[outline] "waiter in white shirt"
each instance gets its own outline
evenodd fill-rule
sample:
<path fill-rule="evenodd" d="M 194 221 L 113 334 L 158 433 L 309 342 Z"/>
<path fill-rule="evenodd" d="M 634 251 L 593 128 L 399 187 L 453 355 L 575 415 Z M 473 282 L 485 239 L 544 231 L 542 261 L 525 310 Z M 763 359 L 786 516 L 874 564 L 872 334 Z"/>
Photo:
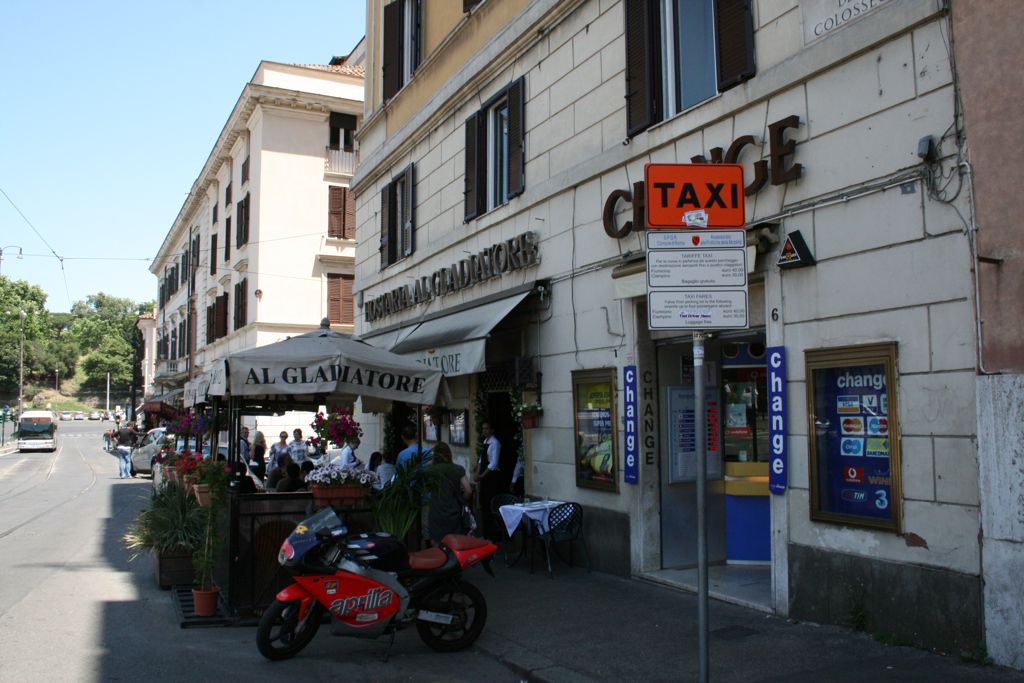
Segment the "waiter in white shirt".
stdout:
<path fill-rule="evenodd" d="M 495 541 L 500 540 L 500 531 L 497 527 L 497 516 L 491 513 L 491 502 L 493 498 L 500 490 L 500 477 L 499 466 L 501 451 L 501 443 L 495 436 L 491 425 L 485 421 L 481 427 L 486 449 L 486 462 L 481 462 L 478 472 L 474 474 L 473 481 L 479 483 L 481 512 L 484 520 L 484 533 L 486 538 Z"/>

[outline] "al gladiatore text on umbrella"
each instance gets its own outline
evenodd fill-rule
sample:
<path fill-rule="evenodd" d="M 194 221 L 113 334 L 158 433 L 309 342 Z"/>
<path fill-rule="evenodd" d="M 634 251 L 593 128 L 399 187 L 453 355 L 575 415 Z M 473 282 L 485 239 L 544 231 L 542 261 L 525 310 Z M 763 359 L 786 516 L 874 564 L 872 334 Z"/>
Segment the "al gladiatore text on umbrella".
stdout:
<path fill-rule="evenodd" d="M 332 364 L 327 366 L 305 367 L 286 367 L 281 370 L 280 377 L 282 383 L 292 385 L 299 384 L 342 383 L 407 392 L 413 394 L 422 394 L 424 387 L 424 378 L 370 369 L 353 368 L 347 365 Z M 250 385 L 276 384 L 279 377 L 271 377 L 270 367 L 249 368 L 245 384 Z"/>

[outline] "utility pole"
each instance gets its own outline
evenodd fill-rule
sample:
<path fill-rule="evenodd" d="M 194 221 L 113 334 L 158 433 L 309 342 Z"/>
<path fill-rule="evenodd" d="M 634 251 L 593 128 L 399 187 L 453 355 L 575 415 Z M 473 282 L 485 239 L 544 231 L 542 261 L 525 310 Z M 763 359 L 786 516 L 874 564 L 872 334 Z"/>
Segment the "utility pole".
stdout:
<path fill-rule="evenodd" d="M 59 392 L 59 368 L 55 368 L 55 391 Z"/>
<path fill-rule="evenodd" d="M 109 412 L 110 384 L 110 374 L 108 371 L 106 379 L 106 411 Z"/>
<path fill-rule="evenodd" d="M 26 315 L 24 309 L 19 309 L 20 329 L 19 373 L 19 402 L 18 415 L 20 419 L 24 411 L 23 407 L 24 369 L 24 322 Z"/>

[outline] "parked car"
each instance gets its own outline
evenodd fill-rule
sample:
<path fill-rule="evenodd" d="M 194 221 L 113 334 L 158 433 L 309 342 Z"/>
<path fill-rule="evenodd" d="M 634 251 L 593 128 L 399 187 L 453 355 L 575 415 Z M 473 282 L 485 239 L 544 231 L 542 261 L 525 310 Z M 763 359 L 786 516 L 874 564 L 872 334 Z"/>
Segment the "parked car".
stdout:
<path fill-rule="evenodd" d="M 151 474 L 153 469 L 152 464 L 153 459 L 158 455 L 162 446 L 164 437 L 166 430 L 164 427 L 158 427 L 148 431 L 139 444 L 133 449 L 131 459 L 132 472 L 136 474 L 140 473 Z"/>
<path fill-rule="evenodd" d="M 68 421 L 73 419 L 72 413 L 68 411 L 62 411 L 60 414 L 60 421 Z"/>
<path fill-rule="evenodd" d="M 85 420 L 85 416 L 84 412 L 80 411 L 76 411 L 74 414 L 74 420 Z"/>
<path fill-rule="evenodd" d="M 90 420 L 100 420 L 100 413 L 95 411 L 93 411 L 89 413 L 88 418 Z"/>

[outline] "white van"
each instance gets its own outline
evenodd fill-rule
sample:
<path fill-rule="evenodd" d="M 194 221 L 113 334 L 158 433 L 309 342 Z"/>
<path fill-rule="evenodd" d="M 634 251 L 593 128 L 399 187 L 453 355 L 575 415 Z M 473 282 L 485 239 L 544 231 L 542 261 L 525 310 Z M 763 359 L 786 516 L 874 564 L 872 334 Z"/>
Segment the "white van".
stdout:
<path fill-rule="evenodd" d="M 50 411 L 35 410 L 37 411 L 25 411 L 18 417 L 17 433 L 17 443 L 19 451 L 42 450 L 56 451 L 58 445 L 57 438 L 57 425 L 54 419 L 54 414 Z"/>

